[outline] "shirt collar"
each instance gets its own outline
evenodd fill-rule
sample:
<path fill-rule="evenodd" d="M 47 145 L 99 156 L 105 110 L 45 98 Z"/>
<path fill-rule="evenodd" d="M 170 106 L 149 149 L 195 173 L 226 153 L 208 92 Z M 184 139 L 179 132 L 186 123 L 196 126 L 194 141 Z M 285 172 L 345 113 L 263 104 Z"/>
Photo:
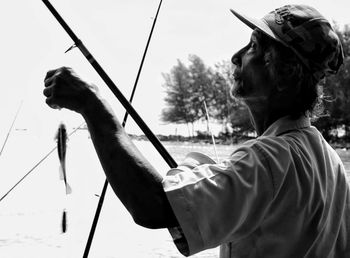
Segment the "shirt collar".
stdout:
<path fill-rule="evenodd" d="M 269 126 L 261 136 L 277 136 L 284 133 L 288 131 L 299 129 L 312 126 L 311 125 L 310 120 L 311 119 L 305 116 L 302 116 L 297 119 L 291 119 L 290 116 L 286 116 L 277 120 Z"/>

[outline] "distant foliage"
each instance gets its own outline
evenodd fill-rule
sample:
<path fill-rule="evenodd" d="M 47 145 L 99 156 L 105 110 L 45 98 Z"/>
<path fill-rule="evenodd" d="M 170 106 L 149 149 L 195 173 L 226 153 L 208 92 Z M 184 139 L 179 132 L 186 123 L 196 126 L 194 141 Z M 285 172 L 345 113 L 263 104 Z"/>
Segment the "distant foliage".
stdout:
<path fill-rule="evenodd" d="M 245 134 L 254 131 L 251 123 L 248 109 L 244 103 L 240 100 L 236 98 L 232 98 L 230 94 L 230 89 L 233 83 L 234 79 L 232 75 L 233 71 L 232 63 L 229 61 L 223 61 L 223 62 L 216 64 L 215 83 L 215 94 L 216 92 L 215 100 L 213 104 L 216 112 L 214 117 L 218 120 L 223 122 L 224 128 L 223 134 L 227 134 L 229 130 L 233 134 Z"/>
<path fill-rule="evenodd" d="M 191 77 L 188 69 L 179 59 L 177 65 L 172 68 L 170 74 L 163 74 L 165 81 L 164 87 L 166 91 L 167 95 L 165 101 L 167 104 L 167 108 L 163 110 L 162 115 L 162 120 L 166 122 L 179 123 L 192 123 L 197 120 L 196 113 L 193 107 L 191 102 L 192 90 L 190 86 Z"/>
<path fill-rule="evenodd" d="M 164 86 L 167 95 L 165 99 L 166 107 L 162 112 L 161 121 L 172 123 L 180 123 L 192 125 L 192 136 L 194 133 L 194 122 L 205 119 L 206 113 L 203 102 L 205 101 L 211 118 L 222 124 L 224 133 L 229 134 L 233 132 L 252 131 L 247 108 L 239 101 L 231 98 L 230 93 L 230 87 L 233 81 L 232 73 L 233 71 L 232 65 L 228 60 L 217 64 L 212 68 L 205 65 L 202 59 L 195 55 L 189 55 L 189 65 L 185 66 L 179 59 L 176 65 L 171 69 L 170 73 L 163 75 L 165 81 Z"/>
<path fill-rule="evenodd" d="M 179 59 L 177 64 L 172 69 L 169 74 L 163 74 L 165 81 L 164 87 L 167 94 L 165 101 L 167 106 L 162 112 L 161 119 L 165 122 L 191 124 L 192 126 L 192 136 L 194 133 L 194 122 L 205 118 L 205 112 L 203 102 L 204 101 L 208 103 L 212 101 L 213 97 L 212 81 L 213 73 L 211 68 L 207 67 L 199 57 L 194 55 L 190 55 L 189 60 L 190 64 L 187 68 Z"/>
<path fill-rule="evenodd" d="M 342 43 L 344 54 L 344 65 L 340 69 L 337 74 L 326 78 L 325 82 L 324 91 L 326 101 L 324 102 L 326 115 L 320 118 L 314 123 L 324 135 L 327 140 L 332 141 L 332 140 L 337 141 L 339 140 L 335 131 L 337 128 L 342 128 L 346 131 L 343 140 L 348 142 L 350 139 L 350 28 L 347 24 L 342 30 L 337 26 L 335 26 L 336 31 Z"/>

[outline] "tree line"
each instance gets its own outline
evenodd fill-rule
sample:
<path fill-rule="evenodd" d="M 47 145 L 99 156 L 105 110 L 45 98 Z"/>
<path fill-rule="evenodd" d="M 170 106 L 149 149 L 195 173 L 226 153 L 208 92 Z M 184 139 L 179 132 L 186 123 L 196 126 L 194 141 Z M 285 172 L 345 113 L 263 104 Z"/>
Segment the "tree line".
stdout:
<path fill-rule="evenodd" d="M 230 93 L 230 88 L 233 82 L 233 68 L 230 61 L 223 61 L 216 64 L 212 67 L 206 65 L 200 57 L 195 55 L 190 55 L 186 66 L 182 61 L 178 60 L 176 65 L 172 67 L 169 73 L 163 73 L 164 82 L 163 86 L 165 90 L 166 94 L 165 100 L 166 106 L 162 111 L 161 117 L 162 121 L 169 123 L 187 124 L 189 128 L 189 134 L 194 136 L 194 123 L 198 121 L 202 121 L 206 118 L 205 102 L 211 118 L 222 124 L 222 131 L 219 135 L 231 138 L 237 138 L 248 134 L 255 131 L 251 124 L 247 108 L 240 100 L 231 98 Z M 324 105 L 325 109 L 322 115 L 313 121 L 313 124 L 320 130 L 327 140 L 332 141 L 339 141 L 338 129 L 342 129 L 344 134 L 341 139 L 346 141 L 350 140 L 350 26 L 346 25 L 341 29 L 335 24 L 335 29 L 342 43 L 345 55 L 344 60 L 344 64 L 336 75 L 329 76 L 322 82 L 324 91 L 323 92 Z"/>

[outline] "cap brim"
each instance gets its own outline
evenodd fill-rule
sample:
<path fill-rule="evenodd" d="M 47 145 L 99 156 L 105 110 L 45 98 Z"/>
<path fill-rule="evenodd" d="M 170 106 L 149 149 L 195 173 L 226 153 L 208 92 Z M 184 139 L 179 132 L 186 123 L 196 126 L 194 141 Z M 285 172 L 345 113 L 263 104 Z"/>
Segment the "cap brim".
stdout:
<path fill-rule="evenodd" d="M 266 22 L 265 23 L 263 19 L 255 19 L 241 14 L 232 9 L 229 10 L 240 20 L 252 29 L 258 29 L 267 35 L 274 39 L 283 44 L 285 44 L 278 36 L 274 34 L 274 33 L 270 28 Z"/>

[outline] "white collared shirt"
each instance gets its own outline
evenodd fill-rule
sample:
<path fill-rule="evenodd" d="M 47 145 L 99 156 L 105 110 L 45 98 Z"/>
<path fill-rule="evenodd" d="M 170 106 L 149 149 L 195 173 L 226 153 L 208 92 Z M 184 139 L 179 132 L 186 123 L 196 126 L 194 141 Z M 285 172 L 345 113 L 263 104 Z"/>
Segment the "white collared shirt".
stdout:
<path fill-rule="evenodd" d="M 285 117 L 274 122 L 259 138 L 248 141 L 234 151 L 228 159 L 216 164 L 211 158 L 199 153 L 189 153 L 182 164 L 168 172 L 163 181 L 163 185 L 170 203 L 181 226 L 169 230 L 179 251 L 187 256 L 220 245 L 220 258 L 237 257 L 350 257 L 350 195 L 349 186 L 347 182 L 344 167 L 338 155 L 327 143 L 305 116 L 295 120 Z"/>

